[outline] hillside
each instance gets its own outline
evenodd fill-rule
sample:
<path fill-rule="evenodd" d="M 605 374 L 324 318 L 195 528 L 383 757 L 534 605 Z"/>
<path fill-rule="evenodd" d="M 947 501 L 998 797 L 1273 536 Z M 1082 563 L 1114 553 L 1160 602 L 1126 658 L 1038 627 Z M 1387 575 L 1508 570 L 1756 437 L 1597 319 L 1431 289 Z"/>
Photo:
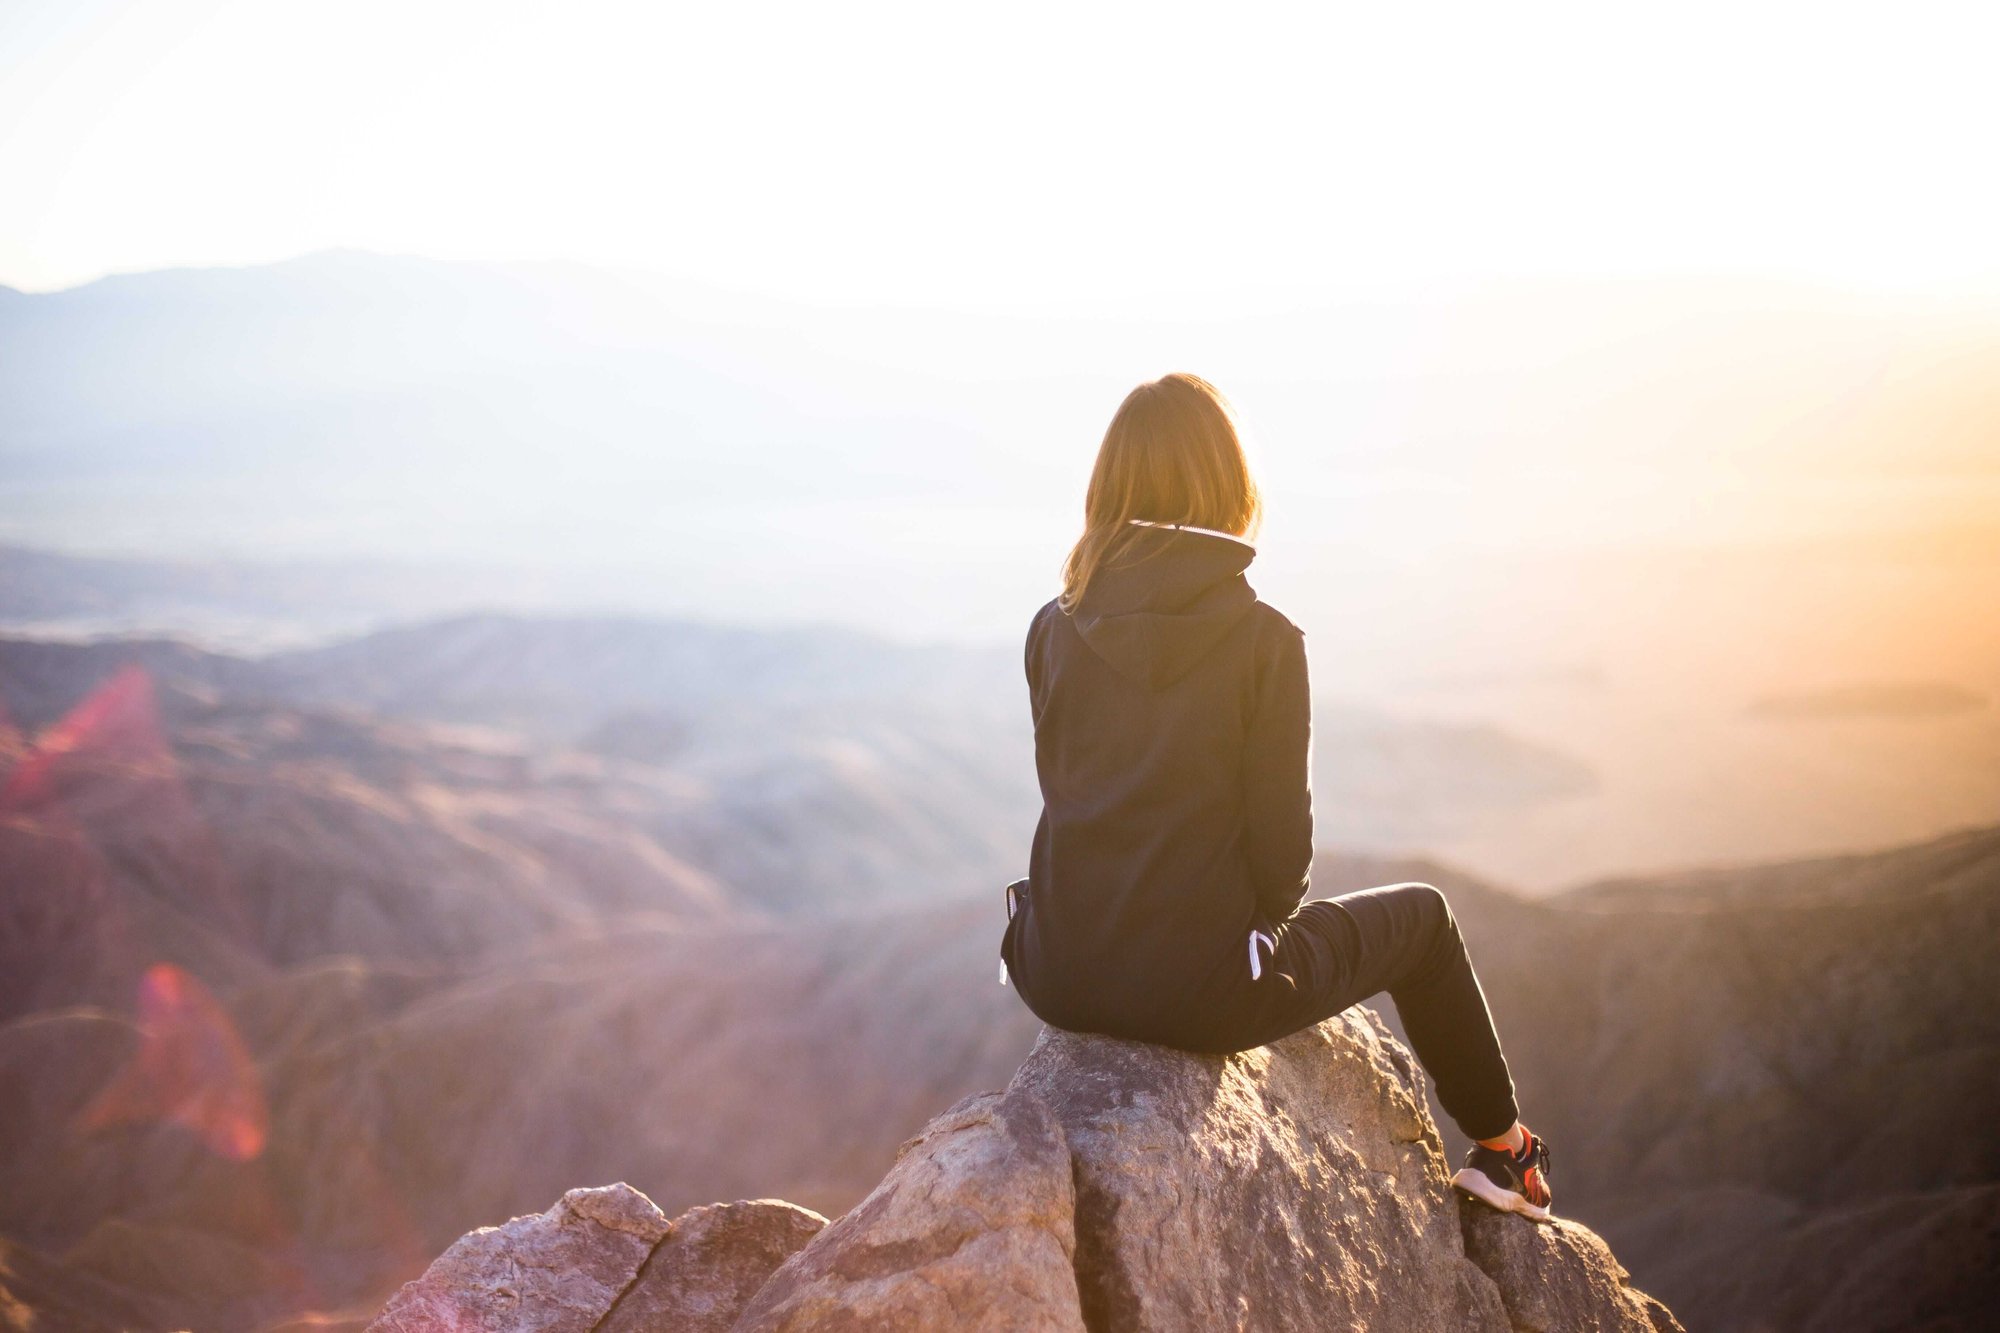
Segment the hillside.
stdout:
<path fill-rule="evenodd" d="M 129 1029 L 80 1015 L 27 1021 L 0 1032 L 15 1066 L 68 1071 L 9 1123 L 50 1126 L 24 1139 L 9 1174 L 45 1179 L 62 1209 L 10 1222 L 7 1234 L 81 1237 L 93 1217 L 131 1211 L 192 1238 L 274 1189 L 309 1250 L 321 1303 L 348 1305 L 474 1225 L 534 1210 L 579 1180 L 626 1179 L 677 1209 L 720 1198 L 778 1195 L 837 1216 L 888 1169 L 893 1148 L 942 1103 L 1005 1080 L 1036 1027 L 992 973 L 989 906 L 973 904 L 797 932 L 781 926 L 638 931 L 491 969 L 450 984 L 358 968 L 317 969 L 231 999 L 274 1101 L 264 1184 L 179 1152 L 172 1126 L 61 1150 L 60 1124 L 118 1067 Z M 1789 936 L 1750 932 L 1722 966 L 1703 961 L 1742 924 L 1711 910 L 1687 915 L 1695 935 L 1662 949 L 1658 916 L 1539 906 L 1442 877 L 1465 920 L 1530 1113 L 1559 1147 L 1563 1212 L 1601 1230 L 1639 1281 L 1701 1327 L 1895 1328 L 1897 1311 L 1931 1307 L 1947 1328 L 1984 1302 L 1975 1274 L 1994 1260 L 1981 1212 L 1995 1185 L 1983 1123 L 1995 1110 L 1975 1027 L 1912 990 L 1874 993 L 1885 1033 L 1933 1033 L 1946 1049 L 1908 1054 L 1922 1068 L 1968 1070 L 1958 1083 L 1910 1082 L 1872 1104 L 1894 1134 L 1923 1132 L 1927 1153 L 1879 1158 L 1882 1174 L 1833 1181 L 1811 1168 L 1852 1126 L 1819 1103 L 1908 1065 L 1845 1067 L 1848 1052 L 1798 1042 L 1827 997 L 1790 979 L 1752 993 L 1740 988 L 1766 955 L 1787 956 Z M 1976 974 L 1990 945 L 1995 832 L 1984 835 L 1985 878 L 1938 927 L 1936 973 Z M 1894 977 L 1900 962 L 1860 935 L 1846 939 L 1838 978 Z M 76 1253 L 95 1279 L 144 1284 L 120 1246 L 100 1241 Z M 1858 1269 L 1823 1241 L 1866 1231 L 1870 1263 Z M 1799 1086 L 1777 1098 L 1755 1076 L 1786 1057 Z M 1682 1169 L 1689 1146 L 1711 1154 L 1719 1192 Z M 1378 868 L 1330 860 L 1320 879 L 1375 878 Z M 255 1225 L 229 1244 L 257 1243 Z"/>
<path fill-rule="evenodd" d="M 162 644 L 0 644 L 0 863 L 10 888 L 0 920 L 1 1287 L 32 1308 L 131 1309 L 134 1327 L 266 1328 L 303 1310 L 369 1309 L 469 1227 L 537 1210 L 577 1183 L 628 1180 L 670 1210 L 773 1193 L 833 1217 L 856 1204 L 891 1166 L 896 1144 L 957 1098 L 1005 1083 L 1038 1027 L 993 973 L 1001 917 L 990 878 L 936 867 L 1013 844 L 1007 825 L 970 805 L 978 736 L 867 732 L 845 704 L 821 714 L 847 747 L 824 779 L 849 802 L 828 807 L 814 781 L 776 782 L 827 736 L 785 731 L 804 711 L 685 734 L 598 723 L 591 747 L 538 742 L 464 714 L 451 723 L 290 696 L 274 664 Z M 1618 881 L 1533 902 L 1439 866 L 1324 854 L 1314 874 L 1320 893 L 1413 877 L 1445 886 L 1466 926 L 1533 1122 L 1558 1145 L 1564 1211 L 1602 1231 L 1637 1279 L 1700 1328 L 1888 1328 L 1919 1308 L 1948 1328 L 1983 1301 L 1978 1274 L 1992 1267 L 1994 1030 L 1987 1011 L 2000 875 L 2000 829 L 1885 852 Z M 425 709 L 450 696 L 449 642 L 494 633 L 468 622 L 430 639 Z M 730 809 L 714 774 L 735 755 L 769 766 Z M 1923 1146 L 1826 1171 L 1872 1133 Z M 886 790 L 860 780 L 869 753 L 897 755 Z M 367 652 L 384 680 L 407 658 Z"/>
<path fill-rule="evenodd" d="M 1990 1002 L 2000 929 L 2000 827 L 1874 854 L 1738 867 L 1596 885 L 1530 904 L 1423 863 L 1346 862 L 1318 879 L 1329 888 L 1417 876 L 1447 887 L 1464 926 L 1521 1086 L 1525 1114 L 1559 1146 L 1570 1206 L 1598 1226 L 1636 1273 L 1695 1328 L 1902 1328 L 1919 1311 L 1943 1327 L 1975 1326 L 1983 1273 L 2000 1263 L 2000 1153 L 1988 1128 L 2000 1111 L 2000 1022 Z"/>
<path fill-rule="evenodd" d="M 346 764 L 361 732 L 403 735 L 398 781 L 423 782 L 425 737 L 447 750 L 489 752 L 482 786 L 546 804 L 577 824 L 632 834 L 727 887 L 737 901 L 783 912 L 975 896 L 1014 876 L 1040 805 L 1017 651 L 903 644 L 835 628 L 764 630 L 673 620 L 475 615 L 389 629 L 322 646 L 245 656 L 203 651 L 170 639 L 110 639 L 79 643 L 0 638 L 0 725 L 10 714 L 25 736 L 57 723 L 128 666 L 144 671 L 171 737 L 188 727 L 187 761 L 207 754 L 201 730 L 223 713 L 290 735 L 283 748 L 253 744 L 237 769 L 308 757 Z M 1408 842 L 1450 829 L 1503 820 L 1592 789 L 1595 775 L 1568 756 L 1487 725 L 1435 722 L 1328 704 L 1315 717 L 1316 762 L 1326 836 Z M 439 760 L 435 784 L 453 788 L 464 758 Z"/>

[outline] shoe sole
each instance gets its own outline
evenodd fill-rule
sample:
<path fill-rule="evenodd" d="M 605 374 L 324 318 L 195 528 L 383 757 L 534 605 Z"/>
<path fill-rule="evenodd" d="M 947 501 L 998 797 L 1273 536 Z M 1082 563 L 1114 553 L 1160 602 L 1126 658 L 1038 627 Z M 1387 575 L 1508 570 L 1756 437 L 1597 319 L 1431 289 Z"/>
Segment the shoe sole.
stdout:
<path fill-rule="evenodd" d="M 1554 1216 L 1549 1208 L 1536 1205 L 1518 1193 L 1498 1186 L 1482 1172 L 1469 1168 L 1462 1168 L 1453 1176 L 1452 1183 L 1458 1189 L 1475 1197 L 1497 1210 L 1515 1213 L 1538 1222 L 1553 1222 Z"/>

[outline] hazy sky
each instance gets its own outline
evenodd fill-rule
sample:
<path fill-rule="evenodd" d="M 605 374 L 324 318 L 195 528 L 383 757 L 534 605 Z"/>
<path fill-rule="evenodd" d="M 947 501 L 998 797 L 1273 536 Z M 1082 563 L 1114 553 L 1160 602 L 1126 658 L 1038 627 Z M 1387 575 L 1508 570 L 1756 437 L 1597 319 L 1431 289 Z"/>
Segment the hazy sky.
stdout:
<path fill-rule="evenodd" d="M 514 4 L 491 0 L 5 0 L 0 18 L 0 282 L 46 290 L 114 271 L 184 264 L 261 262 L 333 245 L 482 259 L 557 257 L 659 270 L 812 299 L 992 305 L 1115 302 L 1133 295 L 1295 293 L 1504 273 L 1747 273 L 1937 293 L 2000 292 L 1999 81 L 1991 77 L 2000 9 L 1989 5 L 1392 6 L 807 4 Z"/>

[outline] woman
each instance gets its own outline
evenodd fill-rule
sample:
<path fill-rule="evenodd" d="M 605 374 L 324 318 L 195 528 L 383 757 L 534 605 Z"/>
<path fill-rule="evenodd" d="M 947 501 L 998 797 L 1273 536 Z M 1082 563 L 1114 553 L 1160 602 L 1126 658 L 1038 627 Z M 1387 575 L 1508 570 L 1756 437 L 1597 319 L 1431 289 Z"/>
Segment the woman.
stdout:
<path fill-rule="evenodd" d="M 1245 581 L 1262 507 L 1228 406 L 1211 384 L 1176 373 L 1132 390 L 1109 425 L 1088 487 L 1085 530 L 1065 563 L 1062 593 L 1034 616 L 1025 650 L 1044 810 L 1033 841 L 1029 877 L 1010 886 L 1001 967 L 1035 1015 L 1056 1026 L 1217 1053 L 1251 1049 L 1313 1024 L 1386 989 L 1447 1113 L 1476 1144 L 1454 1183 L 1497 1207 L 1548 1218 L 1548 1147 L 1519 1122 L 1510 1074 L 1451 910 L 1436 888 L 1413 882 L 1307 903 L 1312 846 L 1307 660 L 1302 633 Z"/>

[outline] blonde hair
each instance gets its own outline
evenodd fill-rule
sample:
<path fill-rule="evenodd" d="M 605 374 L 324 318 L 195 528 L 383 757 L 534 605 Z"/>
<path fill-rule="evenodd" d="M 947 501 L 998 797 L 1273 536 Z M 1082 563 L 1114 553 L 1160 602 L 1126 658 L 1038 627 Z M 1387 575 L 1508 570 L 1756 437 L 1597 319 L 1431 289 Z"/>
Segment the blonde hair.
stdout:
<path fill-rule="evenodd" d="M 1262 504 L 1229 403 L 1212 384 L 1192 374 L 1174 373 L 1136 387 L 1123 401 L 1103 437 L 1085 497 L 1085 529 L 1064 562 L 1059 607 L 1072 612 L 1095 573 L 1142 529 L 1132 519 L 1205 528 L 1245 536 L 1261 524 Z"/>

